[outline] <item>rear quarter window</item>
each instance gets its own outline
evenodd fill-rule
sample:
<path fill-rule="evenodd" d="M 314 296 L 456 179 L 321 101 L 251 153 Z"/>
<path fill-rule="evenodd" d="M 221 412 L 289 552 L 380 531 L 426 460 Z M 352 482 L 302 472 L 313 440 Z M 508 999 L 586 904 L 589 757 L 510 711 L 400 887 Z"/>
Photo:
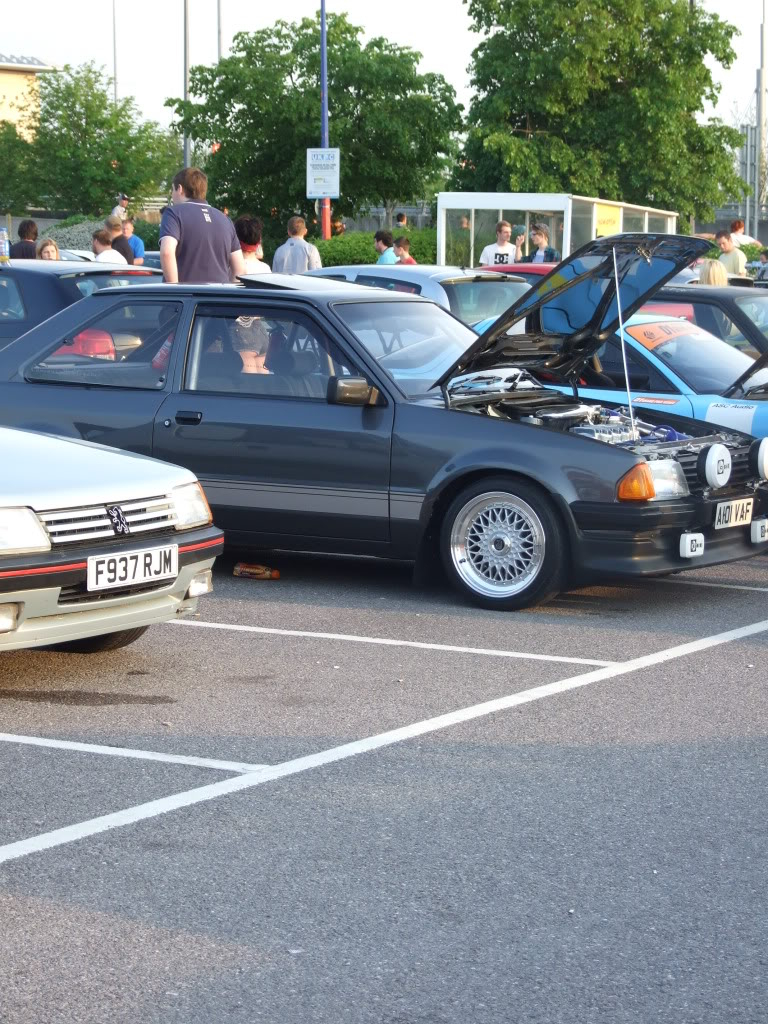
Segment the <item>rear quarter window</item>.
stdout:
<path fill-rule="evenodd" d="M 26 318 L 26 311 L 18 285 L 14 279 L 3 275 L 0 279 L 0 320 L 22 320 Z"/>

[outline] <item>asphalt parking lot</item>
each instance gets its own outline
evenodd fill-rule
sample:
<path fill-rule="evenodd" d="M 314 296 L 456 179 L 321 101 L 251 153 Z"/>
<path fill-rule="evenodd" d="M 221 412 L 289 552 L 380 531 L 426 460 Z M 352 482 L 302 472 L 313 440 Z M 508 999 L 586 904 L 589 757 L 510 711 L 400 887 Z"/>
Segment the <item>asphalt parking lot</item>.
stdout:
<path fill-rule="evenodd" d="M 412 588 L 408 566 L 342 558 L 276 554 L 281 580 L 233 579 L 230 555 L 217 563 L 214 594 L 202 601 L 197 618 L 155 628 L 125 651 L 88 656 L 16 651 L 0 659 L 2 803 L 0 810 L 0 1021 L 178 1024 L 263 1021 L 272 1024 L 473 1024 L 477 1022 L 666 1022 L 763 1021 L 768 1000 L 766 839 L 768 558 L 661 579 L 571 591 L 536 611 L 506 614 L 471 609 L 440 588 Z"/>

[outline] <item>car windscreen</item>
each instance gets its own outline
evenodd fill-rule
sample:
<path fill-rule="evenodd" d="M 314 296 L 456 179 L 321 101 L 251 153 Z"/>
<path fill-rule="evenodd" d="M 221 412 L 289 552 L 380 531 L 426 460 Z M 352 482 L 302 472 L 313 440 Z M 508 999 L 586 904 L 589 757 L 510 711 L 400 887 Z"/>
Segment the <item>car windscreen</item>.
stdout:
<path fill-rule="evenodd" d="M 667 366 L 696 392 L 702 394 L 721 393 L 747 370 L 753 361 L 750 357 L 686 320 L 669 320 L 626 325 L 626 333 Z M 762 383 L 768 379 L 768 370 L 759 370 L 749 382 L 749 386 Z"/>
<path fill-rule="evenodd" d="M 496 317 L 507 310 L 519 298 L 529 290 L 530 286 L 528 282 L 511 280 L 500 275 L 477 280 L 470 278 L 442 281 L 441 285 L 446 293 L 451 311 L 464 322 L 470 324 L 492 317 Z"/>
<path fill-rule="evenodd" d="M 423 302 L 392 301 L 388 302 L 351 302 L 334 304 L 334 310 L 378 364 L 389 374 L 409 397 L 417 397 L 427 393 L 433 385 L 478 338 L 474 332 L 435 304 Z"/>

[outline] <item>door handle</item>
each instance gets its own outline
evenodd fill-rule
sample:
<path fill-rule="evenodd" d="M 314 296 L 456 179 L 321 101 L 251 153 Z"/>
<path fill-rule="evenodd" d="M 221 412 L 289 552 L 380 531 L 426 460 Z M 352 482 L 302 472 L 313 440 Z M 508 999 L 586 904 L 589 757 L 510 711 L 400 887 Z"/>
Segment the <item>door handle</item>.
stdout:
<path fill-rule="evenodd" d="M 184 424 L 197 425 L 202 421 L 203 415 L 201 411 L 179 410 L 175 416 L 175 421 L 179 424 Z"/>

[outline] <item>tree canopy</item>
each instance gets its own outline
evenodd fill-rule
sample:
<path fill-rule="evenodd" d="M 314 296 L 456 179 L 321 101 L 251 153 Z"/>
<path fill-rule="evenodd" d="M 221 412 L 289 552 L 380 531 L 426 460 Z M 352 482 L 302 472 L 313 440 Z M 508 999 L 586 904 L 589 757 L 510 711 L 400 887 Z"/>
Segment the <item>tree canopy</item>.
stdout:
<path fill-rule="evenodd" d="M 6 183 L 0 193 L 6 207 L 20 208 L 29 202 L 80 213 L 101 213 L 113 207 L 115 194 L 122 191 L 137 199 L 157 193 L 181 166 L 181 147 L 176 135 L 152 122 L 141 122 L 133 97 L 114 102 L 110 92 L 111 81 L 102 70 L 90 63 L 77 68 L 66 66 L 60 71 L 42 74 L 21 107 L 22 116 L 19 131 L 5 121 L 0 132 L 0 160 L 5 167 L 14 167 L 13 183 Z"/>
<path fill-rule="evenodd" d="M 734 167 L 733 149 L 741 143 L 741 134 L 718 119 L 701 120 L 705 101 L 715 102 L 719 89 L 706 62 L 709 57 L 727 69 L 736 55 L 730 43 L 736 28 L 684 0 L 468 0 L 474 29 L 486 36 L 473 53 L 473 83 L 477 91 L 469 110 L 467 139 L 453 185 L 462 189 L 577 193 L 676 210 L 684 217 L 709 218 L 715 206 L 742 194 L 743 187 Z"/>
<path fill-rule="evenodd" d="M 190 73 L 191 100 L 168 99 L 178 118 L 176 128 L 215 150 L 206 162 L 210 197 L 237 210 L 253 209 L 282 218 L 296 209 L 309 213 L 306 191 L 306 149 L 320 145 L 320 18 L 304 19 L 298 25 L 279 20 L 271 27 L 252 33 L 239 33 L 234 39 L 231 54 L 211 67 L 197 66 Z M 452 146 L 452 134 L 461 128 L 461 107 L 456 104 L 454 89 L 438 74 L 418 74 L 419 53 L 378 38 L 361 43 L 362 29 L 351 25 L 344 14 L 327 15 L 327 51 L 330 145 L 341 148 L 341 197 L 333 202 L 337 212 L 350 214 L 368 205 L 404 202 L 423 195 L 426 183 L 442 169 Z"/>

